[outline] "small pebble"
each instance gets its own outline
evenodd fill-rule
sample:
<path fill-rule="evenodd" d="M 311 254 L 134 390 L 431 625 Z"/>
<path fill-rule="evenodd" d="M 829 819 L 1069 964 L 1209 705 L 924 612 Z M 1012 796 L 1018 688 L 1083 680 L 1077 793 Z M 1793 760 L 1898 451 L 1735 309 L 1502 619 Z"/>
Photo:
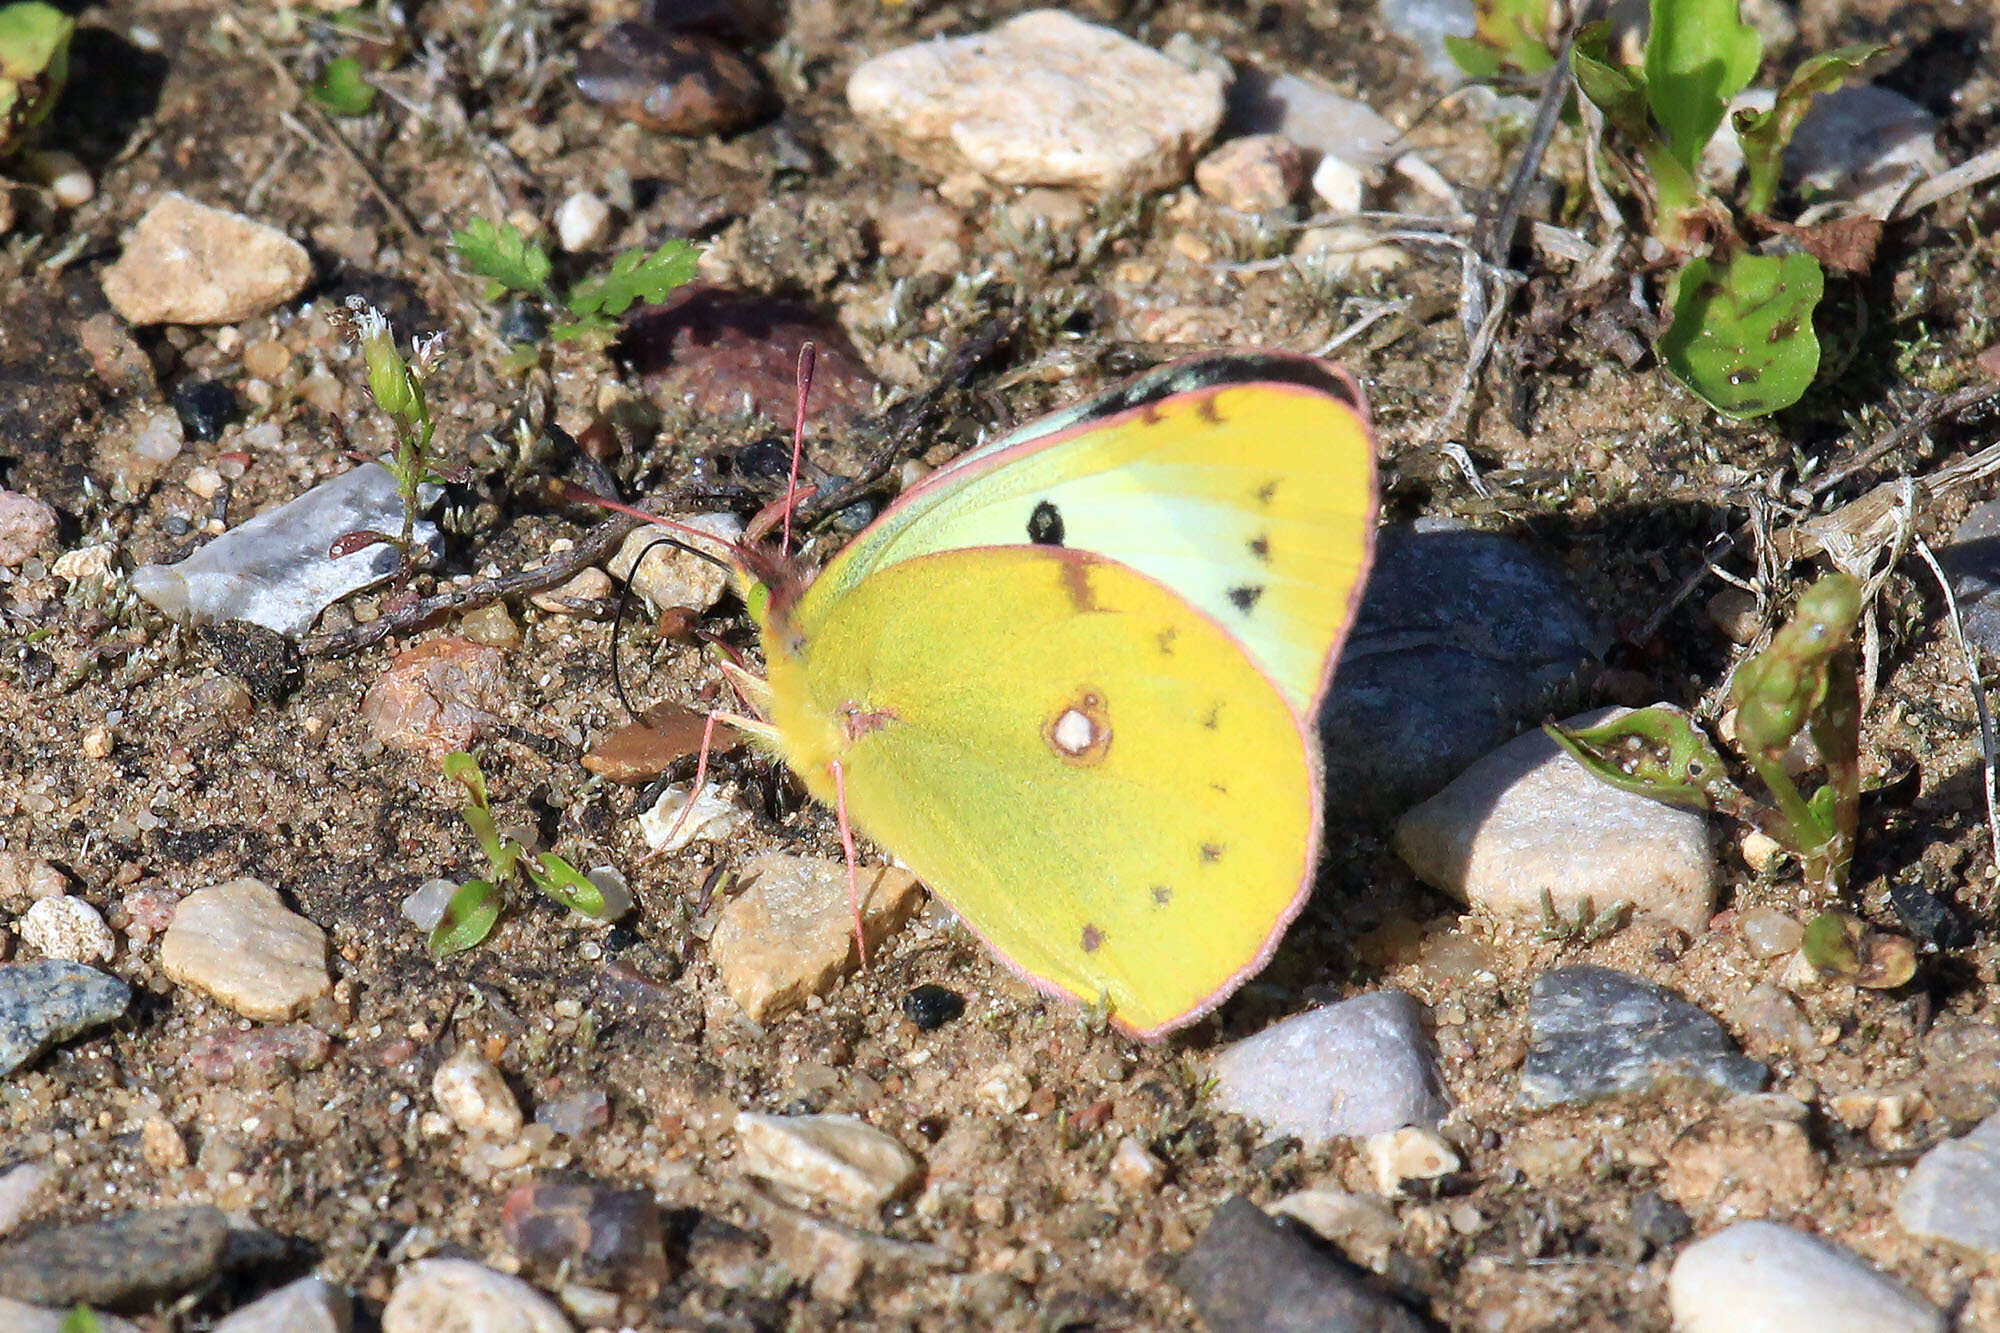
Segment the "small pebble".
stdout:
<path fill-rule="evenodd" d="M 215 441 L 225 427 L 240 416 L 241 408 L 234 393 L 227 384 L 217 380 L 199 380 L 184 386 L 174 394 L 173 405 L 187 437 L 201 441 Z"/>
<path fill-rule="evenodd" d="M 1265 134 L 1233 139 L 1212 151 L 1195 165 L 1195 182 L 1203 194 L 1228 208 L 1243 213 L 1264 213 L 1286 207 L 1296 197 L 1306 178 L 1305 158 L 1300 149 L 1283 135 Z"/>
<path fill-rule="evenodd" d="M 401 901 L 402 914 L 421 930 L 428 932 L 436 927 L 443 919 L 451 899 L 463 887 L 450 879 L 434 878 L 425 882 Z"/>
<path fill-rule="evenodd" d="M 1216 1106 L 1265 1124 L 1269 1136 L 1290 1135 L 1313 1147 L 1336 1136 L 1377 1134 L 1410 1124 L 1435 1125 L 1448 1110 L 1436 1066 L 1436 1053 L 1425 1029 L 1423 1006 L 1405 992 L 1383 991 L 1308 1011 L 1222 1049 L 1212 1060 Z"/>
<path fill-rule="evenodd" d="M 15 928 L 22 942 L 39 952 L 44 958 L 83 963 L 109 961 L 116 952 L 116 937 L 97 910 L 81 898 L 67 895 L 40 899 L 32 904 Z"/>
<path fill-rule="evenodd" d="M 992 1067 L 976 1089 L 979 1097 L 992 1108 L 1004 1114 L 1018 1113 L 1026 1107 L 1034 1091 L 1033 1084 L 1028 1074 L 1015 1064 L 1003 1063 Z"/>
<path fill-rule="evenodd" d="M 1592 965 L 1576 965 L 1545 973 L 1532 987 L 1529 1004 L 1530 1046 L 1521 1075 L 1522 1096 L 1530 1106 L 1549 1106 L 1645 1091 L 1676 1078 L 1687 1078 L 1733 1092 L 1757 1092 L 1770 1077 L 1766 1067 L 1740 1053 L 1719 1021 L 1675 993 L 1628 974 Z"/>
<path fill-rule="evenodd" d="M 524 1281 L 467 1260 L 434 1257 L 403 1265 L 381 1317 L 382 1333 L 574 1333 L 574 1326 L 555 1303 Z"/>
<path fill-rule="evenodd" d="M 1926 1153 L 1909 1174 L 1897 1202 L 1897 1217 L 1905 1231 L 1917 1237 L 1946 1241 L 1969 1250 L 2000 1256 L 2000 1115 L 1994 1115 L 1962 1137 L 1940 1144 Z"/>
<path fill-rule="evenodd" d="M 617 921 L 632 911 L 635 902 L 627 879 L 621 870 L 614 866 L 604 865 L 591 868 L 585 872 L 585 877 L 598 891 L 602 901 L 602 911 L 589 919 L 601 924 Z"/>
<path fill-rule="evenodd" d="M 13 1232 L 34 1208 L 52 1174 L 50 1168 L 41 1161 L 27 1160 L 0 1170 L 0 1237 Z"/>
<path fill-rule="evenodd" d="M 876 1209 L 915 1183 L 921 1171 L 918 1162 L 896 1139 L 851 1115 L 778 1116 L 744 1112 L 737 1117 L 738 1157 L 746 1171 L 812 1199 L 858 1210 Z"/>
<path fill-rule="evenodd" d="M 271 340 L 261 340 L 247 345 L 242 354 L 242 362 L 245 372 L 255 378 L 270 382 L 276 381 L 290 366 L 293 354 L 284 344 Z"/>
<path fill-rule="evenodd" d="M 1936 1309 L 1847 1250 L 1818 1237 L 1767 1221 L 1740 1222 L 1684 1248 L 1668 1273 L 1668 1303 L 1677 1333 L 1924 1333 L 1944 1333 L 1946 1319 Z"/>
<path fill-rule="evenodd" d="M 710 953 L 726 990 L 752 1020 L 762 1023 L 803 1005 L 809 996 L 822 994 L 858 964 L 846 867 L 839 861 L 766 853 L 748 860 L 738 871 L 745 888 L 723 908 L 710 941 Z M 894 867 L 862 867 L 860 873 L 861 915 L 870 950 L 875 949 L 908 920 L 922 901 L 922 890 L 910 872 Z"/>
<path fill-rule="evenodd" d="M 312 265 L 305 249 L 279 231 L 241 215 L 203 205 L 177 193 L 165 193 L 152 205 L 133 229 L 118 260 L 104 270 L 101 281 L 109 303 L 131 324 L 232 324 L 269 310 L 295 296 L 312 277 Z"/>
<path fill-rule="evenodd" d="M 634 590 L 644 596 L 656 614 L 675 607 L 700 612 L 712 607 L 729 588 L 727 570 L 659 539 L 661 534 L 642 527 L 629 535 L 606 567 L 611 576 L 631 583 Z M 707 547 L 709 556 L 727 559 L 730 543 L 743 537 L 743 522 L 735 515 L 706 513 L 681 517 L 677 521 L 701 531 L 714 534 L 718 540 Z"/>
<path fill-rule="evenodd" d="M 193 893 L 178 902 L 172 922 L 162 939 L 159 960 L 162 969 L 171 980 L 210 996 L 250 1019 L 279 1022 L 295 1016 L 331 986 L 325 932 L 316 924 L 290 910 L 274 888 L 260 880 L 245 877 Z"/>
<path fill-rule="evenodd" d="M 364 694 L 360 711 L 373 736 L 385 744 L 439 759 L 451 751 L 465 750 L 486 734 L 507 705 L 505 654 L 455 635 L 426 640 L 398 654 Z"/>
<path fill-rule="evenodd" d="M 650 1192 L 642 1189 L 619 1188 L 582 1176 L 542 1177 L 512 1189 L 505 1199 L 501 1214 L 503 1235 L 515 1255 L 534 1272 L 556 1272 L 588 1282 L 628 1286 L 640 1281 L 656 1287 L 668 1278 L 661 1213 Z"/>
<path fill-rule="evenodd" d="M 1297 1220 L 1360 1264 L 1379 1271 L 1393 1247 L 1401 1238 L 1401 1226 L 1392 1208 L 1379 1198 L 1323 1186 L 1297 1191 L 1276 1201 L 1269 1209 L 1273 1215 Z"/>
<path fill-rule="evenodd" d="M 183 450 L 186 431 L 178 414 L 171 412 L 156 412 L 147 417 L 134 438 L 133 451 L 140 458 L 151 464 L 162 467 L 177 458 Z"/>
<path fill-rule="evenodd" d="M 521 631 L 503 603 L 495 603 L 463 615 L 459 621 L 459 633 L 473 643 L 507 652 L 518 646 L 521 641 Z"/>
<path fill-rule="evenodd" d="M 557 209 L 554 225 L 559 244 L 564 251 L 573 254 L 594 250 L 604 243 L 609 233 L 611 220 L 611 209 L 603 199 L 590 191 L 584 190 L 570 194 Z"/>
<path fill-rule="evenodd" d="M 734 789 L 707 782 L 694 800 L 693 809 L 682 816 L 689 802 L 689 790 L 685 784 L 671 784 L 662 789 L 659 798 L 639 816 L 641 834 L 649 849 L 657 853 L 680 851 L 695 842 L 726 843 L 738 831 L 749 826 L 752 815 L 734 798 Z"/>
<path fill-rule="evenodd" d="M 965 1010 L 965 1001 L 962 995 L 939 985 L 927 983 L 915 988 L 906 994 L 902 1001 L 903 1013 L 922 1031 L 933 1031 L 958 1018 Z"/>
<path fill-rule="evenodd" d="M 38 1230 L 0 1246 L 0 1296 L 42 1305 L 118 1306 L 174 1297 L 207 1281 L 221 1266 L 228 1234 L 227 1220 L 216 1207 L 197 1206 L 131 1211 L 102 1220 Z"/>
<path fill-rule="evenodd" d="M 1315 157 L 1334 156 L 1367 171 L 1385 165 L 1395 154 L 1403 132 L 1367 104 L 1342 96 L 1315 79 L 1287 72 L 1271 74 L 1251 65 L 1241 70 L 1229 90 L 1230 125 L 1247 135 L 1278 134 Z"/>
<path fill-rule="evenodd" d="M 1357 1333 L 1420 1333 L 1431 1325 L 1381 1292 L 1306 1236 L 1294 1232 L 1239 1195 L 1226 1199 L 1213 1215 L 1195 1245 L 1180 1261 L 1174 1277 L 1212 1333 L 1277 1333 L 1281 1330 L 1353 1330 Z"/>
<path fill-rule="evenodd" d="M 1799 949 L 1804 933 L 1804 925 L 1788 914 L 1775 908 L 1760 906 L 1744 910 L 1737 916 L 1737 927 L 1751 956 L 1760 959 L 1771 959 L 1789 954 Z"/>
<path fill-rule="evenodd" d="M 325 1063 L 332 1044 L 325 1033 L 307 1023 L 293 1023 L 242 1030 L 233 1025 L 205 1034 L 194 1041 L 183 1061 L 192 1072 L 209 1082 L 247 1088 L 272 1088 Z"/>
<path fill-rule="evenodd" d="M 609 1121 L 609 1098 L 602 1089 L 590 1088 L 542 1102 L 536 1109 L 535 1123 L 545 1125 L 558 1134 L 571 1138 L 579 1138 L 605 1126 Z"/>
<path fill-rule="evenodd" d="M 520 1134 L 525 1124 L 521 1108 L 500 1070 L 467 1046 L 447 1058 L 437 1069 L 431 1084 L 432 1096 L 451 1121 L 466 1133 L 481 1134 L 497 1141 L 510 1141 Z"/>
<path fill-rule="evenodd" d="M 53 548 L 57 537 L 57 515 L 54 509 L 42 501 L 20 492 L 0 489 L 0 568 L 15 569 L 37 554 Z"/>
<path fill-rule="evenodd" d="M 1222 118 L 1224 78 L 1212 70 L 1192 71 L 1112 29 L 1091 24 L 1063 11 L 1045 9 L 1022 14 L 978 35 L 940 38 L 873 57 L 856 67 L 847 84 L 847 101 L 858 119 L 918 166 L 944 176 L 968 167 L 997 185 L 1066 185 L 1096 197 L 1160 190 L 1184 180 L 1195 158 L 1212 137 Z"/>
<path fill-rule="evenodd" d="M 1903 194 L 1908 183 L 1938 174 L 1947 166 L 1937 144 L 1938 121 L 1926 108 L 1897 92 L 1871 84 L 1849 84 L 1816 96 L 1784 152 L 1783 176 L 1806 192 L 1827 194 L 1848 201 L 1863 215 L 1883 218 Z"/>
<path fill-rule="evenodd" d="M 1602 912 L 1621 901 L 1635 913 L 1693 933 L 1703 929 L 1714 908 L 1719 871 L 1710 844 L 1705 814 L 1654 801 L 1601 782 L 1539 729 L 1522 735 L 1474 764 L 1441 792 L 1405 814 L 1394 832 L 1397 852 L 1425 882 L 1494 915 L 1541 922 L 1545 892 L 1559 915 L 1571 915 L 1585 905 Z M 1619 715 L 1622 710 L 1599 710 L 1565 720 L 1565 727 L 1586 727 Z"/>
<path fill-rule="evenodd" d="M 60 869 L 44 858 L 20 852 L 0 851 L 0 909 L 17 912 L 25 911 L 33 901 L 67 894 L 70 884 Z"/>
<path fill-rule="evenodd" d="M 616 24 L 585 45 L 578 56 L 574 79 L 580 94 L 626 119 L 667 134 L 694 136 L 731 130 L 759 118 L 772 103 L 760 66 L 724 42 L 697 32 L 669 32 L 645 23 L 627 22 Z"/>
<path fill-rule="evenodd" d="M 186 1142 L 174 1125 L 162 1115 L 150 1115 L 141 1122 L 139 1129 L 141 1159 L 154 1171 L 163 1173 L 181 1169 L 188 1164 L 189 1158 Z"/>
<path fill-rule="evenodd" d="M 318 1276 L 307 1276 L 288 1284 L 235 1311 L 214 1325 L 213 1333 L 348 1333 L 352 1325 L 353 1297 L 342 1288 Z"/>
<path fill-rule="evenodd" d="M 561 585 L 532 594 L 528 600 L 537 608 L 552 615 L 594 614 L 616 591 L 611 575 L 600 569 L 589 567 Z"/>
<path fill-rule="evenodd" d="M 52 200 L 60 209 L 72 210 L 81 207 L 95 197 L 96 183 L 86 166 L 74 154 L 56 150 L 35 153 L 34 169 L 47 183 Z"/>
<path fill-rule="evenodd" d="M 1127 1192 L 1142 1193 L 1154 1189 L 1165 1175 L 1165 1168 L 1158 1158 L 1136 1139 L 1129 1136 L 1121 1139 L 1107 1167 L 1108 1173 L 1114 1182 Z"/>
<path fill-rule="evenodd" d="M 130 1001 L 130 987 L 117 978 L 78 963 L 54 960 L 0 966 L 0 1076 L 5 1076 L 36 1059 L 53 1045 L 123 1016 Z"/>
<path fill-rule="evenodd" d="M 1386 1196 L 1399 1192 L 1406 1181 L 1436 1179 L 1459 1169 L 1462 1162 L 1453 1146 L 1434 1130 L 1411 1126 L 1369 1136 L 1362 1145 L 1377 1191 Z"/>

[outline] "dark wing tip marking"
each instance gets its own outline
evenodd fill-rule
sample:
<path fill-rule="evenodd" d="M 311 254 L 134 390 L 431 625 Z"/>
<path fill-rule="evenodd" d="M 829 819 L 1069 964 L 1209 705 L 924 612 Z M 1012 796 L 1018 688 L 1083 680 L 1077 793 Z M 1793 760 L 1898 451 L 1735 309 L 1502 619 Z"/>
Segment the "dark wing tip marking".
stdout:
<path fill-rule="evenodd" d="M 1278 486 L 1278 481 L 1274 478 L 1260 486 L 1254 494 L 1258 505 L 1267 507 L 1272 501 Z"/>
<path fill-rule="evenodd" d="M 1205 842 L 1200 845 L 1200 859 L 1205 864 L 1214 864 L 1221 859 L 1226 849 L 1224 844 L 1209 842 Z"/>
<path fill-rule="evenodd" d="M 1151 896 L 1154 903 L 1158 906 L 1164 906 L 1171 902 L 1173 897 L 1173 891 L 1171 887 L 1166 885 L 1154 885 L 1151 890 Z"/>
<path fill-rule="evenodd" d="M 1169 626 L 1160 631 L 1155 640 L 1159 653 L 1163 656 L 1172 656 L 1174 652 L 1174 644 L 1178 632 L 1175 627 Z"/>
<path fill-rule="evenodd" d="M 1045 499 L 1037 502 L 1025 527 L 1031 544 L 1062 547 L 1065 543 L 1065 526 L 1060 510 L 1051 502 Z"/>
<path fill-rule="evenodd" d="M 1229 589 L 1227 595 L 1232 604 L 1241 612 L 1247 614 L 1253 610 L 1264 591 L 1263 586 L 1246 584 Z"/>
<path fill-rule="evenodd" d="M 1260 534 L 1247 542 L 1248 548 L 1253 557 L 1262 563 L 1269 563 L 1270 557 L 1270 542 L 1267 534 Z"/>

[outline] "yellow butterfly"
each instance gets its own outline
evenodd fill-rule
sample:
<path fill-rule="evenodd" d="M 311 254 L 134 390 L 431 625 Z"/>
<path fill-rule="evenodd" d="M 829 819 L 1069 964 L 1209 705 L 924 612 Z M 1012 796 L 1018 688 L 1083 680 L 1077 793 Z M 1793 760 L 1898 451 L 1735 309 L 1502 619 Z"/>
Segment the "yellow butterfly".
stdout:
<path fill-rule="evenodd" d="M 1360 594 L 1372 550 L 1376 505 L 1372 434 L 1361 392 L 1345 373 L 1303 356 L 1236 351 L 1175 363 L 979 447 L 912 487 L 810 580 L 790 560 L 753 545 L 737 548 L 736 571 L 761 632 L 767 677 L 730 672 L 759 718 L 726 719 L 785 760 L 815 796 L 904 862 L 1002 958 L 1044 991 L 1105 1007 L 1121 1029 L 1149 1038 L 1196 1021 L 1262 967 L 1311 889 L 1323 806 L 1315 713 Z"/>

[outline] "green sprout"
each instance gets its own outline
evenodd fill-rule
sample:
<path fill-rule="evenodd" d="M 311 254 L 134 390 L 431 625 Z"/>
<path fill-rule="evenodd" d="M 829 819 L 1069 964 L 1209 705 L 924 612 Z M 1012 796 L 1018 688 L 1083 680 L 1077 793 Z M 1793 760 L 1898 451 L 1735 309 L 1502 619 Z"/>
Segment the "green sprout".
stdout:
<path fill-rule="evenodd" d="M 342 56 L 329 61 L 311 87 L 310 94 L 315 102 L 332 114 L 345 117 L 356 117 L 366 114 L 373 106 L 378 90 L 368 81 L 362 62 L 350 56 Z"/>
<path fill-rule="evenodd" d="M 65 1315 L 59 1327 L 59 1333 L 99 1333 L 101 1325 L 94 1312 L 87 1305 L 79 1303 L 71 1308 Z"/>
<path fill-rule="evenodd" d="M 395 440 L 393 455 L 382 463 L 395 480 L 403 511 L 400 535 L 365 530 L 349 533 L 334 544 L 331 554 L 340 556 L 373 544 L 388 543 L 398 548 L 405 578 L 412 567 L 416 550 L 415 527 L 423 487 L 451 480 L 438 470 L 441 456 L 433 448 L 435 431 L 424 386 L 441 361 L 443 333 L 416 339 L 408 359 L 398 349 L 386 316 L 357 296 L 348 298 L 349 332 L 360 345 L 367 369 L 369 389 L 378 408 L 389 418 Z"/>
<path fill-rule="evenodd" d="M 469 269 L 488 280 L 487 300 L 511 292 L 532 297 L 569 317 L 552 328 L 549 335 L 559 341 L 584 340 L 603 346 L 615 335 L 617 318 L 638 301 L 658 303 L 695 277 L 700 248 L 689 240 L 668 241 L 653 251 L 635 250 L 619 253 L 606 270 L 580 278 L 559 295 L 551 280 L 554 264 L 546 251 L 512 224 L 475 218 L 467 228 L 453 232 L 453 246 Z"/>
<path fill-rule="evenodd" d="M 1861 790 L 1857 669 L 1852 639 L 1861 613 L 1862 585 L 1848 574 L 1823 576 L 1802 595 L 1791 619 L 1765 649 L 1739 667 L 1732 683 L 1737 747 L 1769 796 L 1756 800 L 1737 786 L 1716 746 L 1681 711 L 1663 706 L 1634 711 L 1595 727 L 1571 731 L 1550 722 L 1545 730 L 1602 781 L 1661 802 L 1723 812 L 1760 828 L 1798 858 L 1812 887 L 1836 897 L 1844 888 L 1853 855 Z M 1802 793 L 1784 761 L 1802 734 L 1810 739 L 1821 757 L 1825 780 L 1808 796 Z"/>
<path fill-rule="evenodd" d="M 444 757 L 443 772 L 465 790 L 467 801 L 460 811 L 490 864 L 488 876 L 467 881 L 454 894 L 427 941 L 433 957 L 441 958 L 475 947 L 488 936 L 497 921 L 502 903 L 501 885 L 519 872 L 538 890 L 576 913 L 595 920 L 605 920 L 608 909 L 600 889 L 563 857 L 547 852 L 532 856 L 521 844 L 502 835 L 491 806 L 484 775 L 473 755 L 459 750 Z"/>
<path fill-rule="evenodd" d="M 1741 20 L 1736 0 L 1651 0 L 1646 40 L 1636 63 L 1623 57 L 1612 25 L 1600 20 L 1579 28 L 1570 54 L 1576 88 L 1604 114 L 1607 153 L 1616 148 L 1659 241 L 1682 257 L 1682 268 L 1670 278 L 1666 302 L 1672 318 L 1657 347 L 1667 371 L 1721 414 L 1739 419 L 1765 415 L 1797 403 L 1818 373 L 1821 358 L 1812 319 L 1825 287 L 1820 260 L 1808 253 L 1754 254 L 1744 236 L 1746 225 L 1779 232 L 1784 227 L 1767 216 L 1777 197 L 1781 158 L 1815 97 L 1836 88 L 1881 48 L 1847 46 L 1805 62 L 1786 84 L 1769 112 L 1737 111 L 1732 124 L 1743 147 L 1748 188 L 1739 208 L 1712 196 L 1697 175 L 1702 153 L 1728 119 L 1730 103 L 1757 75 L 1763 48 L 1756 30 Z M 1448 45 L 1455 60 L 1476 80 L 1547 69 L 1554 59 L 1550 0 L 1475 0 L 1476 33 Z"/>
<path fill-rule="evenodd" d="M 22 145 L 28 132 L 47 120 L 67 79 L 69 46 L 76 24 L 67 14 L 38 0 L 0 6 L 0 157 Z"/>

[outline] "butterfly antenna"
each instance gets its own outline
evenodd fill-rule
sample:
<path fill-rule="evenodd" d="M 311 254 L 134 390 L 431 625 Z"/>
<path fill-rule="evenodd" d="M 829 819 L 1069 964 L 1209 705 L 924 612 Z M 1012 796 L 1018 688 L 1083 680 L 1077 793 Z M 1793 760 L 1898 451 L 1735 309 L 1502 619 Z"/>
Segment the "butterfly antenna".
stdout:
<path fill-rule="evenodd" d="M 797 387 L 794 440 L 784 506 L 781 552 L 788 555 L 790 551 L 792 514 L 796 499 L 808 402 L 816 361 L 816 347 L 810 340 L 801 345 L 796 371 Z"/>
<path fill-rule="evenodd" d="M 864 971 L 868 966 L 868 949 L 865 935 L 859 886 L 858 861 L 851 823 L 848 816 L 843 766 L 837 759 L 828 764 L 835 786 L 836 810 L 847 875 L 849 897 L 859 964 Z"/>
<path fill-rule="evenodd" d="M 632 579 L 629 575 L 620 585 L 618 598 L 614 610 L 613 630 L 610 646 L 610 662 L 615 696 L 630 716 L 636 719 L 639 711 L 632 705 L 622 680 L 620 650 L 620 632 L 627 609 L 632 601 Z M 678 544 L 671 538 L 660 535 L 647 544 L 633 561 L 630 568 L 634 574 L 656 547 L 663 544 L 671 546 Z"/>

